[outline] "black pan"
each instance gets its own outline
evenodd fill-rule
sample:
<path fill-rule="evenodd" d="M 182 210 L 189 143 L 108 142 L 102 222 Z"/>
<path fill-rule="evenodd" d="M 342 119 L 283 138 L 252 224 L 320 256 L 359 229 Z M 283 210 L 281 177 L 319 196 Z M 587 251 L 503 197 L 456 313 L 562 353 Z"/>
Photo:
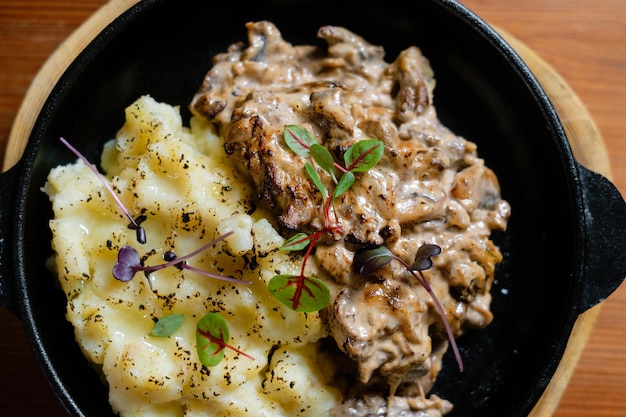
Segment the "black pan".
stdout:
<path fill-rule="evenodd" d="M 111 416 L 106 390 L 75 344 L 72 329 L 65 319 L 65 298 L 43 264 L 51 253 L 48 223 L 52 213 L 46 195 L 40 190 L 51 167 L 73 161 L 72 155 L 58 143 L 58 136 L 66 136 L 93 161 L 97 160 L 104 141 L 113 137 L 123 121 L 123 109 L 142 94 L 150 94 L 158 100 L 181 105 L 187 118 L 186 108 L 211 63 L 211 57 L 236 41 L 247 39 L 244 22 L 265 19 L 275 22 L 286 40 L 295 44 L 316 43 L 316 29 L 325 24 L 341 25 L 386 48 L 388 58 L 412 44 L 421 47 L 436 72 L 435 103 L 442 121 L 458 133 L 477 143 L 480 155 L 499 177 L 504 198 L 511 203 L 513 213 L 507 232 L 494 235 L 506 258 L 497 271 L 493 294 L 494 322 L 484 331 L 467 334 L 458 340 L 467 369 L 460 374 L 450 356 L 433 391 L 456 405 L 450 416 L 526 416 L 544 390 L 559 363 L 577 316 L 610 295 L 626 276 L 626 203 L 609 180 L 580 166 L 573 157 L 559 119 L 541 87 L 513 50 L 480 19 L 454 1 L 419 0 L 408 12 L 403 2 L 390 0 L 373 5 L 325 0 L 216 2 L 185 0 L 151 0 L 142 2 L 115 20 L 83 51 L 63 75 L 45 103 L 20 162 L 0 177 L 0 301 L 20 317 L 45 375 L 70 416 Z"/>

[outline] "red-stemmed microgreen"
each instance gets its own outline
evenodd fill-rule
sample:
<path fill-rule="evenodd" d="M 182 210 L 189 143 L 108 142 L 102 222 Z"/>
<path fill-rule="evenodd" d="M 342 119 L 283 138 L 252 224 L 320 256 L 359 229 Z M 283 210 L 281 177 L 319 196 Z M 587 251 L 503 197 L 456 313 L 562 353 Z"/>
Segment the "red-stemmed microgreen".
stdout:
<path fill-rule="evenodd" d="M 286 144 L 296 154 L 304 158 L 308 158 L 310 155 L 310 151 L 311 145 L 316 144 L 317 141 L 313 134 L 307 129 L 299 125 L 286 125 L 283 136 Z"/>
<path fill-rule="evenodd" d="M 300 312 L 313 312 L 318 311 L 326 306 L 330 301 L 330 292 L 326 284 L 318 278 L 301 274 L 299 275 L 280 274 L 273 277 L 270 281 L 268 285 L 269 290 L 276 298 L 295 311 Z"/>
<path fill-rule="evenodd" d="M 441 249 L 438 245 L 430 244 L 424 244 L 418 250 L 413 264 L 409 264 L 401 258 L 393 253 L 385 246 L 369 247 L 362 248 L 356 252 L 353 259 L 352 268 L 353 272 L 365 276 L 374 273 L 386 265 L 395 260 L 402 264 L 409 272 L 424 288 L 428 292 L 432 299 L 436 309 L 442 320 L 460 370 L 462 372 L 464 367 L 463 362 L 450 325 L 443 308 L 433 291 L 428 281 L 422 271 L 432 268 L 433 263 L 431 257 L 441 254 Z"/>
<path fill-rule="evenodd" d="M 143 271 L 147 279 L 151 273 L 172 266 L 182 269 L 186 269 L 216 279 L 244 284 L 250 284 L 250 281 L 233 278 L 216 274 L 193 267 L 187 264 L 186 260 L 202 252 L 221 241 L 232 235 L 234 231 L 229 231 L 196 250 L 182 257 L 178 257 L 170 250 L 164 255 L 166 262 L 161 264 L 149 266 L 144 266 L 138 253 L 132 246 L 126 245 L 121 248 L 118 253 L 118 260 L 114 266 L 113 270 L 113 274 L 116 279 L 125 282 L 132 280 L 137 272 Z M 151 279 L 147 280 L 152 289 Z"/>
<path fill-rule="evenodd" d="M 299 275 L 279 274 L 271 279 L 268 285 L 269 290 L 273 296 L 293 310 L 300 312 L 311 312 L 318 311 L 327 306 L 330 300 L 330 291 L 321 279 L 305 275 L 305 267 L 315 245 L 326 233 L 343 233 L 342 228 L 336 216 L 331 217 L 331 209 L 335 200 L 349 190 L 356 180 L 355 173 L 363 173 L 377 164 L 384 152 L 384 146 L 381 141 L 374 139 L 358 141 L 344 153 L 344 166 L 336 162 L 328 149 L 318 143 L 314 135 L 305 128 L 297 125 L 289 125 L 285 127 L 283 138 L 286 144 L 294 153 L 304 158 L 311 158 L 319 168 L 327 173 L 332 180 L 332 188 L 328 190 L 314 165 L 306 161 L 304 168 L 311 180 L 322 196 L 322 203 L 324 219 L 324 226 L 310 235 L 301 232 L 286 240 L 281 249 L 287 251 L 296 251 L 305 250 Z M 342 173 L 337 180 L 337 172 Z"/>
<path fill-rule="evenodd" d="M 128 228 L 136 231 L 136 239 L 141 244 L 145 244 L 147 240 L 146 234 L 144 228 L 140 225 L 148 218 L 143 214 L 133 218 L 132 216 L 121 201 L 111 186 L 93 164 L 89 162 L 87 158 L 74 147 L 64 138 L 60 136 L 60 141 L 82 161 L 98 178 L 115 201 L 124 214 L 129 220 Z"/>
<path fill-rule="evenodd" d="M 344 155 L 346 170 L 353 173 L 358 172 L 366 172 L 378 163 L 378 161 L 382 158 L 384 151 L 384 146 L 382 141 L 375 139 L 367 139 L 356 142 L 355 144 L 348 148 Z"/>
<path fill-rule="evenodd" d="M 218 314 L 211 312 L 202 317 L 197 324 L 196 331 L 196 347 L 199 358 L 202 364 L 208 367 L 216 366 L 223 359 L 226 347 L 249 359 L 254 360 L 254 357 L 228 344 L 230 337 L 228 325 L 225 319 Z"/>

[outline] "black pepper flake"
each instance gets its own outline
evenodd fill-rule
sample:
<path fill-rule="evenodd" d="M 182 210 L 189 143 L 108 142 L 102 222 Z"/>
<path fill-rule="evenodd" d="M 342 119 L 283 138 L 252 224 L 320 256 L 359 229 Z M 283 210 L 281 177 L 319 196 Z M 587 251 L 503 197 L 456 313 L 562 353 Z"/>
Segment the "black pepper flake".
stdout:
<path fill-rule="evenodd" d="M 381 237 L 386 238 L 392 237 L 394 230 L 391 226 L 387 225 L 381 229 L 379 233 Z"/>
<path fill-rule="evenodd" d="M 251 271 L 253 271 L 259 267 L 260 265 L 257 260 L 257 256 L 253 256 L 250 261 L 249 265 L 248 266 Z"/>
<path fill-rule="evenodd" d="M 251 201 L 250 200 L 249 205 L 248 203 L 249 207 L 246 211 L 246 214 L 251 215 L 257 210 L 257 206 L 255 202 Z"/>

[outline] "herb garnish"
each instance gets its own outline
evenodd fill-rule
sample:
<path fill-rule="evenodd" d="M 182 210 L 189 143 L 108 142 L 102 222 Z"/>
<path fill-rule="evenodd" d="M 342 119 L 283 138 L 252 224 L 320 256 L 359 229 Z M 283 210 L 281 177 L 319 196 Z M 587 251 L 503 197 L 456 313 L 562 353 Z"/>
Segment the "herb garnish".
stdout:
<path fill-rule="evenodd" d="M 201 363 L 208 367 L 217 365 L 224 358 L 224 349 L 228 348 L 254 361 L 252 356 L 228 344 L 230 338 L 228 325 L 225 319 L 216 313 L 208 313 L 200 319 L 197 325 L 196 332 L 196 347 Z"/>
<path fill-rule="evenodd" d="M 355 183 L 355 173 L 365 172 L 377 164 L 384 152 L 383 142 L 375 139 L 361 140 L 352 145 L 344 154 L 345 167 L 336 162 L 328 149 L 318 143 L 312 133 L 302 126 L 294 125 L 286 125 L 284 132 L 284 141 L 292 151 L 303 158 L 312 158 L 317 165 L 331 177 L 334 187 L 329 191 L 325 186 L 315 167 L 309 162 L 305 162 L 305 170 L 322 196 L 323 203 L 324 226 L 311 234 L 299 233 L 286 240 L 281 249 L 287 251 L 298 251 L 306 249 L 299 275 L 280 274 L 273 277 L 267 286 L 274 297 L 293 310 L 300 312 L 310 312 L 319 311 L 330 302 L 330 291 L 324 282 L 318 278 L 305 275 L 305 267 L 315 245 L 327 233 L 342 233 L 342 228 L 336 215 L 332 219 L 331 212 L 334 200 L 344 194 Z M 342 173 L 337 180 L 337 172 Z"/>
<path fill-rule="evenodd" d="M 141 224 L 148 218 L 142 214 L 135 218 L 134 219 L 119 198 L 111 186 L 105 179 L 95 166 L 87 160 L 87 158 L 74 147 L 64 138 L 60 136 L 60 141 L 81 160 L 82 160 L 87 167 L 95 174 L 102 183 L 125 215 L 129 220 L 128 228 L 136 231 L 136 239 L 141 244 L 145 244 L 147 240 L 145 231 Z"/>
<path fill-rule="evenodd" d="M 150 331 L 150 336 L 157 337 L 167 337 L 173 335 L 182 325 L 184 321 L 184 315 L 176 312 L 175 314 L 166 315 L 160 319 L 155 323 L 151 332 Z"/>
<path fill-rule="evenodd" d="M 464 368 L 461 356 L 450 325 L 444 310 L 423 273 L 422 271 L 432 268 L 433 263 L 431 257 L 441 254 L 441 247 L 434 244 L 424 244 L 418 250 L 413 264 L 409 265 L 406 261 L 394 254 L 386 246 L 380 246 L 372 248 L 363 248 L 355 253 L 352 266 L 353 272 L 365 276 L 370 275 L 394 260 L 400 262 L 406 269 L 424 288 L 429 293 L 442 320 L 460 370 L 462 372 Z"/>
<path fill-rule="evenodd" d="M 113 270 L 113 274 L 116 279 L 125 282 L 132 280 L 137 272 L 143 271 L 147 278 L 153 272 L 172 266 L 182 269 L 187 269 L 212 278 L 233 282 L 245 284 L 249 284 L 252 282 L 245 280 L 241 280 L 234 278 L 211 273 L 191 266 L 187 264 L 186 260 L 196 255 L 232 235 L 234 231 L 229 231 L 196 250 L 182 257 L 177 257 L 172 250 L 167 252 L 163 255 L 165 263 L 151 266 L 144 266 L 137 251 L 131 245 L 126 245 L 121 248 L 118 253 L 118 260 L 114 266 Z M 148 278 L 149 287 L 152 289 L 151 281 Z"/>
<path fill-rule="evenodd" d="M 217 365 L 223 359 L 225 348 L 229 348 L 234 351 L 254 361 L 254 357 L 228 344 L 230 336 L 228 325 L 225 319 L 216 313 L 211 312 L 202 317 L 198 322 L 196 326 L 196 350 L 201 363 L 205 366 L 210 367 Z M 171 336 L 178 331 L 184 322 L 184 318 L 183 314 L 177 313 L 164 316 L 155 323 L 150 335 L 153 337 L 167 337 Z"/>

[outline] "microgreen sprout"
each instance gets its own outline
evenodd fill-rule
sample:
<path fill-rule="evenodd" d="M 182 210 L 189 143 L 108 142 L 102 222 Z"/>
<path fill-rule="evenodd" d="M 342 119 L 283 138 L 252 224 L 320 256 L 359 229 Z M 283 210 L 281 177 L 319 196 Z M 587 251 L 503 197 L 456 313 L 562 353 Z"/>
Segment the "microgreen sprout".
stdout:
<path fill-rule="evenodd" d="M 362 248 L 356 252 L 353 259 L 352 268 L 353 272 L 365 276 L 370 275 L 394 260 L 400 262 L 409 272 L 424 288 L 429 293 L 438 312 L 442 320 L 460 370 L 462 373 L 464 366 L 451 327 L 444 310 L 423 273 L 422 271 L 432 268 L 433 263 L 431 257 L 441 254 L 441 247 L 434 244 L 424 244 L 418 250 L 414 262 L 410 265 L 400 257 L 394 254 L 386 246 L 368 247 Z"/>
<path fill-rule="evenodd" d="M 342 233 L 342 228 L 335 215 L 332 219 L 331 210 L 335 200 L 349 190 L 355 181 L 355 173 L 363 173 L 377 164 L 384 152 L 384 146 L 381 141 L 374 139 L 361 140 L 352 145 L 344 154 L 344 166 L 336 162 L 328 149 L 318 143 L 312 133 L 302 126 L 288 124 L 284 131 L 284 141 L 293 152 L 304 158 L 312 158 L 316 165 L 331 177 L 333 185 L 331 191 L 327 189 L 316 168 L 309 162 L 305 162 L 305 170 L 322 196 L 324 226 L 311 234 L 299 233 L 286 240 L 281 249 L 287 251 L 305 250 L 299 275 L 278 274 L 270 280 L 268 287 L 271 293 L 280 301 L 295 311 L 304 312 L 318 311 L 326 306 L 330 300 L 330 291 L 324 282 L 318 278 L 305 275 L 305 267 L 315 245 L 326 233 Z"/>
<path fill-rule="evenodd" d="M 134 219 L 121 201 L 111 186 L 93 164 L 89 162 L 87 158 L 74 147 L 64 138 L 60 136 L 60 141 L 81 160 L 82 160 L 87 167 L 97 176 L 124 214 L 130 221 L 128 228 L 136 231 L 136 235 L 137 241 L 141 244 L 145 244 L 147 240 L 145 230 L 141 225 L 146 219 L 146 215 L 140 215 Z"/>
<path fill-rule="evenodd" d="M 208 313 L 199 320 L 196 329 L 196 347 L 198 355 L 202 364 L 208 367 L 215 366 L 223 359 L 225 348 L 228 348 L 249 359 L 254 360 L 252 356 L 228 344 L 230 336 L 228 325 L 225 319 L 216 313 Z"/>
<path fill-rule="evenodd" d="M 176 313 L 167 315 L 161 318 L 155 323 L 151 332 L 150 331 L 150 336 L 157 337 L 167 337 L 173 335 L 182 325 L 184 321 L 184 314 Z"/>
<path fill-rule="evenodd" d="M 228 348 L 249 359 L 254 360 L 252 356 L 228 344 L 230 336 L 228 324 L 225 319 L 216 313 L 208 313 L 199 320 L 196 326 L 196 349 L 200 360 L 203 365 L 210 367 L 217 365 L 223 359 L 225 348 Z M 164 316 L 156 321 L 150 334 L 153 337 L 167 337 L 171 336 L 180 329 L 184 321 L 184 314 L 176 313 Z"/>
<path fill-rule="evenodd" d="M 132 280 L 137 272 L 143 271 L 147 279 L 151 273 L 172 266 L 182 269 L 187 269 L 212 278 L 233 282 L 245 284 L 250 284 L 250 281 L 238 279 L 208 272 L 188 265 L 186 260 L 202 252 L 212 246 L 232 235 L 235 232 L 229 231 L 196 250 L 182 257 L 178 257 L 170 250 L 164 255 L 166 262 L 161 264 L 149 266 L 144 266 L 137 251 L 131 245 L 126 245 L 121 248 L 118 253 L 118 260 L 114 266 L 113 270 L 113 274 L 116 279 L 125 282 Z M 152 289 L 151 279 L 147 280 Z"/>

